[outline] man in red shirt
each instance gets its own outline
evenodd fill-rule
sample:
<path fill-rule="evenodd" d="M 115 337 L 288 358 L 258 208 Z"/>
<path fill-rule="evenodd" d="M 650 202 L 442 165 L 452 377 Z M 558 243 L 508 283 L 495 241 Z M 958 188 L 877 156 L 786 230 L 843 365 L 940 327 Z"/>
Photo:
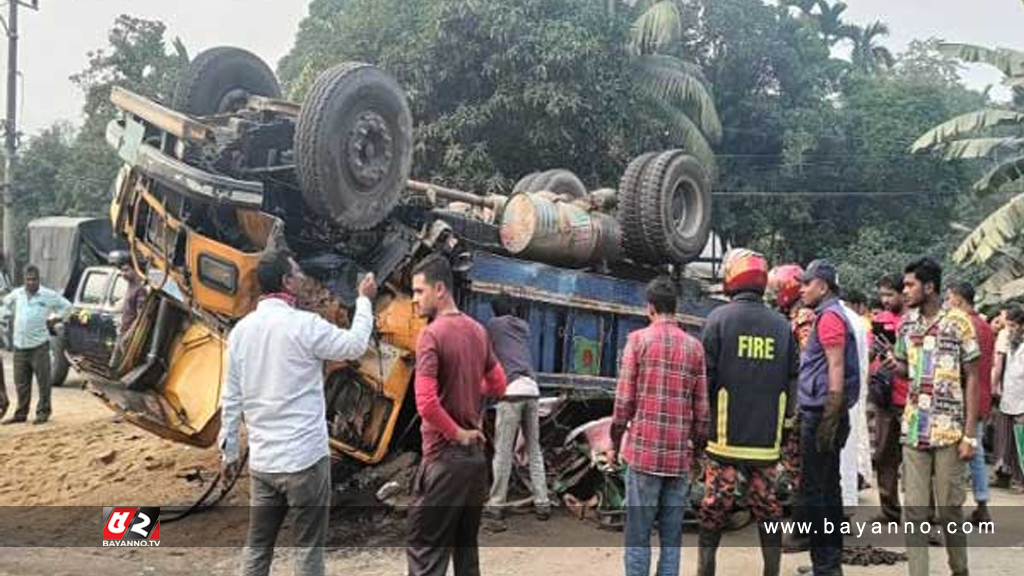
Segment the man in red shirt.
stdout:
<path fill-rule="evenodd" d="M 648 576 L 651 557 L 650 537 L 655 518 L 659 523 L 660 552 L 658 574 L 675 575 L 679 573 L 683 517 L 689 490 L 689 474 L 695 451 L 702 449 L 708 439 L 709 415 L 704 349 L 701 343 L 681 329 L 676 321 L 677 289 L 671 278 L 661 277 L 650 282 L 646 290 L 650 326 L 630 334 L 622 356 L 611 431 L 613 446 L 618 449 L 628 425 L 630 435 L 622 448 L 622 456 L 629 466 L 626 479 L 626 538 L 625 572 L 627 576 Z"/>
<path fill-rule="evenodd" d="M 798 396 L 801 414 L 801 490 L 799 502 L 805 508 L 806 518 L 815 525 L 810 535 L 810 553 L 815 576 L 833 576 L 842 574 L 841 559 L 844 535 L 836 529 L 830 534 L 825 528 L 829 522 L 836 527 L 844 522 L 840 480 L 840 453 L 850 433 L 849 410 L 859 398 L 860 378 L 860 360 L 855 329 L 843 311 L 838 298 L 838 277 L 834 265 L 826 260 L 814 260 L 801 277 L 801 297 L 805 306 L 815 307 L 816 319 L 807 343 L 802 352 Z"/>
<path fill-rule="evenodd" d="M 979 388 L 977 429 L 975 436 L 978 440 L 977 446 L 970 464 L 973 496 L 976 502 L 976 508 L 970 518 L 975 522 L 991 522 L 991 517 L 987 505 L 989 499 L 987 470 L 983 443 L 985 423 L 992 404 L 992 373 L 995 338 L 992 330 L 988 323 L 974 308 L 975 290 L 969 282 L 954 282 L 947 290 L 947 304 L 963 311 L 971 318 L 981 355 L 979 359 Z"/>
<path fill-rule="evenodd" d="M 410 576 L 445 576 L 450 558 L 454 557 L 455 576 L 475 576 L 480 574 L 477 540 L 483 508 L 488 496 L 488 464 L 484 448 L 481 405 L 482 397 L 503 397 L 507 378 L 495 356 L 485 328 L 457 308 L 453 296 L 453 278 L 449 262 L 440 255 L 431 255 L 413 269 L 412 290 L 420 315 L 431 319 L 429 326 L 421 332 L 417 345 L 415 391 L 417 409 L 422 419 L 422 459 L 412 484 L 413 497 L 409 520 L 408 572 Z"/>

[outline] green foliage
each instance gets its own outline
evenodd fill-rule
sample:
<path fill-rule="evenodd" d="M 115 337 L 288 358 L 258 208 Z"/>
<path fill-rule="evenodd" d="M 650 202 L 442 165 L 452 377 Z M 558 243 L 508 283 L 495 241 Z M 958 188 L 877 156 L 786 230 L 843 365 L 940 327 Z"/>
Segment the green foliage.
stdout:
<path fill-rule="evenodd" d="M 15 216 L 15 240 L 18 251 L 17 262 L 25 263 L 28 256 L 27 241 L 28 222 L 41 215 L 65 213 L 68 207 L 66 198 L 59 193 L 60 172 L 72 157 L 73 128 L 68 123 L 57 123 L 30 140 L 22 152 L 16 171 Z"/>
<path fill-rule="evenodd" d="M 108 35 L 109 47 L 89 53 L 87 68 L 70 78 L 85 94 L 84 125 L 78 131 L 60 121 L 28 141 L 19 158 L 16 175 L 17 181 L 18 233 L 24 236 L 27 224 L 31 219 L 54 214 L 105 216 L 110 203 L 110 188 L 120 164 L 105 140 L 105 130 L 108 122 L 114 118 L 115 110 L 109 99 L 111 88 L 117 84 L 160 101 L 169 101 L 179 72 L 189 60 L 181 40 L 175 40 L 171 47 L 166 46 L 164 23 L 120 15 Z M 22 238 L 18 243 L 21 263 L 25 261 L 28 246 Z"/>
<path fill-rule="evenodd" d="M 774 262 L 806 262 L 815 257 L 826 256 L 843 265 L 846 285 L 870 289 L 880 271 L 895 271 L 911 258 L 924 252 L 942 258 L 955 237 L 948 221 L 964 212 L 959 199 L 971 172 L 930 157 L 907 157 L 906 148 L 923 130 L 948 117 L 984 104 L 981 96 L 965 89 L 949 76 L 929 73 L 946 67 L 949 60 L 923 44 L 897 59 L 891 72 L 844 74 L 833 63 L 819 35 L 807 35 L 807 26 L 792 27 L 789 11 L 780 15 L 756 8 L 753 2 L 727 1 L 709 11 L 710 36 L 722 33 L 736 61 L 723 57 L 703 63 L 715 88 L 726 136 L 718 150 L 722 163 L 722 191 L 716 198 L 714 224 L 717 231 L 735 245 L 746 245 L 765 251 Z M 729 35 L 729 22 L 738 22 L 737 38 Z"/>
<path fill-rule="evenodd" d="M 620 5 L 610 12 L 605 3 L 588 0 L 425 0 L 417 3 L 398 0 L 314 0 L 293 49 L 280 63 L 279 73 L 292 98 L 300 99 L 318 73 L 344 60 L 370 61 L 394 73 L 408 92 L 416 125 L 415 175 L 484 191 L 508 190 L 525 172 L 561 165 L 572 169 L 591 185 L 614 185 L 628 159 L 642 150 L 684 145 L 711 160 L 710 148 L 700 130 L 714 139 L 720 126 L 708 85 L 704 84 L 698 70 L 668 54 L 634 56 L 628 49 L 636 17 L 645 6 Z M 647 49 L 663 45 L 662 39 L 640 42 Z M 651 30 L 663 31 L 661 23 Z"/>
<path fill-rule="evenodd" d="M 907 155 L 911 142 L 944 120 L 987 106 L 987 98 L 960 85 L 960 63 L 935 40 L 916 41 L 896 59 L 879 43 L 889 30 L 881 21 L 861 27 L 848 22 L 845 3 L 822 0 L 784 0 L 777 4 L 754 0 L 312 0 L 291 52 L 279 62 L 278 72 L 288 95 L 299 102 L 319 73 L 344 60 L 370 61 L 392 72 L 408 92 L 415 122 L 414 177 L 485 192 L 506 191 L 525 173 L 556 166 L 571 168 L 591 186 L 616 184 L 626 163 L 640 152 L 681 146 L 719 166 L 712 226 L 728 242 L 762 250 L 776 263 L 830 257 L 838 263 L 846 286 L 871 290 L 878 275 L 900 269 L 910 258 L 925 253 L 946 259 L 960 238 L 963 223 L 973 224 L 1021 191 L 1002 190 L 984 199 L 963 193 L 978 173 L 970 166 L 945 163 L 939 155 Z M 22 163 L 26 215 L 50 212 L 104 213 L 117 161 L 102 138 L 113 111 L 106 99 L 115 83 L 165 101 L 187 57 L 180 41 L 169 46 L 162 23 L 122 17 L 114 24 L 108 48 L 90 55 L 88 68 L 73 79 L 86 94 L 86 122 L 78 133 L 57 125 L 28 144 Z M 942 151 L 952 156 L 1001 158 L 1008 150 L 1002 140 L 1019 121 L 986 126 L 985 139 L 958 143 Z M 962 124 L 940 130 L 921 146 L 940 149 L 979 126 Z M 832 56 L 834 47 L 852 47 L 850 62 Z M 1024 88 L 1017 86 L 1014 95 L 1024 104 Z"/>
<path fill-rule="evenodd" d="M 1024 139 L 1024 115 L 1020 111 L 1024 78 L 1024 52 L 1003 48 L 991 49 L 970 44 L 942 43 L 936 48 L 943 54 L 966 62 L 987 64 L 1003 72 L 1005 84 L 1013 88 L 1015 109 L 984 109 L 953 118 L 922 134 L 911 148 L 912 153 L 939 149 L 946 161 L 959 160 L 991 159 L 989 170 L 971 186 L 977 195 L 989 195 L 1003 190 L 1024 179 L 1024 154 L 1020 153 Z M 988 293 L 998 293 L 1001 288 L 995 283 L 1019 277 L 1021 271 L 1016 264 L 1009 268 L 1007 262 L 999 263 L 995 257 L 1014 249 L 1024 225 L 1024 196 L 1014 195 L 980 222 L 961 243 L 954 256 L 957 262 L 976 265 L 989 263 L 997 273 L 986 283 Z"/>

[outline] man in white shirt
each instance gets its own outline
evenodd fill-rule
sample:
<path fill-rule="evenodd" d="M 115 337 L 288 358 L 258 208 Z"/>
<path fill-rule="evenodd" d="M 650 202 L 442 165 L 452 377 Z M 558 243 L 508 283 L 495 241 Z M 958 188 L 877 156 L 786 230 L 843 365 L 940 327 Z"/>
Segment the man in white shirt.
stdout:
<path fill-rule="evenodd" d="M 264 296 L 255 310 L 239 322 L 229 334 L 226 383 L 221 402 L 221 429 L 219 441 L 226 478 L 231 478 L 239 472 L 238 436 L 241 418 L 245 418 L 250 455 L 251 497 L 250 524 L 242 562 L 244 576 L 265 576 L 269 573 L 278 532 L 289 508 L 297 509 L 296 528 L 295 575 L 320 576 L 324 574 L 323 548 L 326 542 L 330 501 L 330 465 L 323 378 L 323 362 L 359 359 L 366 351 L 373 326 L 372 298 L 377 294 L 374 277 L 370 273 L 359 283 L 355 314 L 349 330 L 340 329 L 318 315 L 296 308 L 296 297 L 304 280 L 301 269 L 287 251 L 271 251 L 261 260 L 257 272 Z"/>
<path fill-rule="evenodd" d="M 870 453 L 865 453 L 864 444 L 868 434 L 866 410 L 869 370 L 869 345 L 870 324 L 856 308 L 866 304 L 864 294 L 857 292 L 848 292 L 842 303 L 842 311 L 853 328 L 858 354 L 860 374 L 860 383 L 859 396 L 855 404 L 849 408 L 850 434 L 846 443 L 840 453 L 841 484 L 843 505 L 850 511 L 859 504 L 859 476 L 867 477 L 870 472 Z"/>

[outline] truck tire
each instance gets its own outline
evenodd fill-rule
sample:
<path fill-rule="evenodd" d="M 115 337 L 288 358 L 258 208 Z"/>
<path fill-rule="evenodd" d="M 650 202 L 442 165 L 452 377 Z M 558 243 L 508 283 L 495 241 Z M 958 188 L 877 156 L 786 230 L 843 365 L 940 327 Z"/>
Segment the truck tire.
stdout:
<path fill-rule="evenodd" d="M 531 173 L 519 180 L 513 190 L 513 194 L 523 192 L 523 193 L 546 191 L 561 195 L 565 195 L 571 198 L 581 198 L 587 195 L 587 188 L 574 173 L 566 169 L 553 169 L 544 171 Z"/>
<path fill-rule="evenodd" d="M 65 342 L 63 338 L 58 336 L 50 339 L 51 379 L 51 385 L 54 387 L 60 387 L 66 382 L 69 372 L 70 364 L 65 354 Z"/>
<path fill-rule="evenodd" d="M 244 106 L 248 97 L 254 95 L 276 98 L 281 96 L 280 86 L 272 70 L 259 57 L 243 49 L 232 47 L 217 47 L 202 52 L 188 65 L 179 78 L 172 100 L 172 108 L 189 115 L 202 116 L 234 112 Z"/>
<path fill-rule="evenodd" d="M 696 158 L 676 149 L 660 154 L 644 170 L 640 192 L 640 220 L 646 245 L 653 250 L 659 260 L 679 264 L 684 264 L 699 256 L 707 242 L 710 233 L 711 201 L 708 176 L 705 168 Z"/>
<path fill-rule="evenodd" d="M 512 195 L 534 191 L 533 184 L 543 172 L 532 172 L 521 178 L 515 185 L 512 191 Z"/>
<path fill-rule="evenodd" d="M 309 209 L 325 216 L 344 229 L 362 230 L 374 227 L 390 213 L 406 188 L 412 162 L 412 119 L 405 93 L 394 78 L 382 70 L 369 64 L 354 62 L 341 64 L 323 73 L 315 82 L 303 103 L 296 127 L 295 148 L 297 170 L 303 198 Z"/>
<path fill-rule="evenodd" d="M 647 247 L 643 231 L 640 210 L 640 190 L 641 178 L 646 168 L 659 153 L 649 152 L 634 158 L 627 167 L 620 182 L 616 198 L 617 212 L 617 217 L 623 233 L 622 243 L 627 257 L 635 262 L 642 263 L 648 262 L 656 257 L 655 253 Z"/>
<path fill-rule="evenodd" d="M 576 175 L 567 169 L 553 169 L 542 172 L 531 184 L 534 191 L 548 191 L 560 195 L 565 195 L 574 199 L 583 197 L 587 195 L 587 191 L 586 187 Z"/>

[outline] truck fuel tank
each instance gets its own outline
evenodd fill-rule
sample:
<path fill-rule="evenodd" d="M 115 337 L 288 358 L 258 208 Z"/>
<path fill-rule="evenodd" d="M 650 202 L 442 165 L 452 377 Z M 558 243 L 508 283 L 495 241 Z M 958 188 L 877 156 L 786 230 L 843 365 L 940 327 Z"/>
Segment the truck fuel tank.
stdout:
<path fill-rule="evenodd" d="M 614 218 L 606 214 L 588 211 L 577 204 L 548 192 L 517 193 L 505 205 L 500 226 L 500 237 L 504 248 L 517 257 L 547 263 L 572 267 L 580 267 L 603 261 L 614 262 L 623 259 L 621 244 L 621 228 Z"/>

